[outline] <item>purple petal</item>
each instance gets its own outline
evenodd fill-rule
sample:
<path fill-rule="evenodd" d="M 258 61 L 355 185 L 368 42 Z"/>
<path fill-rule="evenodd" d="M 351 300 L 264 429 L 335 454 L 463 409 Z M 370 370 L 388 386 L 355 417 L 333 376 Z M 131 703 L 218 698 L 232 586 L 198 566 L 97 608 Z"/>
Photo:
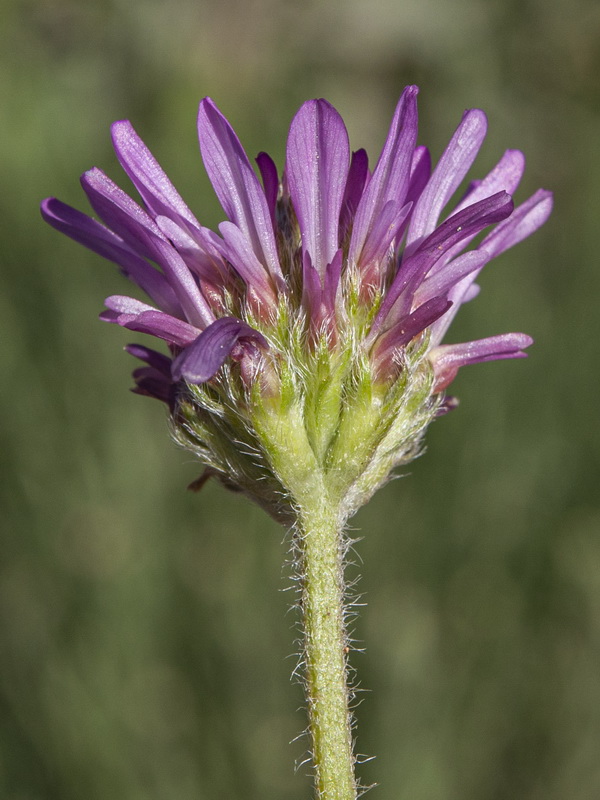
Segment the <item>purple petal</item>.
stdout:
<path fill-rule="evenodd" d="M 333 314 L 335 310 L 337 293 L 342 271 L 343 261 L 343 252 L 340 248 L 331 263 L 326 267 L 322 298 L 327 314 Z"/>
<path fill-rule="evenodd" d="M 531 234 L 546 221 L 552 209 L 552 194 L 544 190 L 539 190 L 534 195 L 514 210 L 508 218 L 498 224 L 488 236 L 481 242 L 478 251 L 486 254 L 489 261 Z M 454 304 L 451 312 L 445 317 L 433 326 L 432 337 L 432 342 L 437 343 L 441 341 L 462 304 L 466 303 L 478 294 L 480 288 L 474 286 L 473 282 L 477 277 L 479 271 L 475 271 L 466 276 L 453 287 L 449 295 Z"/>
<path fill-rule="evenodd" d="M 517 189 L 525 169 L 525 158 L 522 152 L 517 150 L 507 150 L 498 163 L 483 180 L 476 182 L 453 212 L 454 213 L 476 202 L 503 190 L 512 195 Z"/>
<path fill-rule="evenodd" d="M 181 305 L 188 320 L 202 329 L 214 320 L 214 316 L 184 261 L 168 241 L 153 220 L 127 195 L 99 170 L 95 168 L 83 175 L 81 181 L 93 207 L 111 228 L 150 258 L 160 264 Z"/>
<path fill-rule="evenodd" d="M 211 379 L 222 366 L 236 344 L 241 340 L 248 340 L 256 343 L 263 348 L 268 346 L 264 336 L 239 319 L 232 317 L 222 317 L 217 320 L 198 336 L 196 340 L 175 359 L 172 366 L 172 373 L 174 380 L 184 379 L 191 383 L 202 383 Z"/>
<path fill-rule="evenodd" d="M 435 391 L 441 391 L 454 379 L 460 367 L 470 364 L 503 359 L 527 357 L 523 350 L 533 344 L 533 339 L 526 334 L 518 333 L 508 333 L 475 341 L 458 344 L 436 346 L 431 352 L 429 356 L 434 368 L 436 379 Z"/>
<path fill-rule="evenodd" d="M 312 264 L 311 258 L 309 252 L 304 252 L 302 262 L 302 303 L 314 329 L 320 321 L 320 313 L 323 290 L 321 280 L 319 274 Z"/>
<path fill-rule="evenodd" d="M 400 320 L 377 340 L 376 348 L 378 353 L 405 346 L 417 335 L 423 331 L 446 312 L 452 304 L 444 297 L 435 297 L 422 304 L 411 313 Z"/>
<path fill-rule="evenodd" d="M 265 265 L 280 287 L 284 288 L 284 280 L 279 263 L 272 220 L 265 194 L 235 133 L 223 115 L 209 98 L 205 98 L 200 104 L 198 119 L 198 132 L 201 151 L 207 173 L 222 206 L 229 219 L 241 230 L 250 242 L 257 258 Z"/>
<path fill-rule="evenodd" d="M 507 150 L 496 166 L 483 180 L 473 182 L 462 201 L 453 212 L 453 214 L 502 190 L 512 195 L 516 190 L 522 177 L 525 166 L 525 160 L 523 154 L 516 150 Z M 446 261 L 454 258 L 477 235 L 474 233 L 462 240 L 460 244 L 446 254 Z"/>
<path fill-rule="evenodd" d="M 481 288 L 479 284 L 472 283 L 470 285 L 461 299 L 462 304 L 469 302 L 479 295 Z"/>
<path fill-rule="evenodd" d="M 480 271 L 490 259 L 487 253 L 479 251 L 469 251 L 447 264 L 440 270 L 436 271 L 424 280 L 415 295 L 415 301 L 421 303 L 436 296 L 446 294 L 450 289 L 467 276 Z"/>
<path fill-rule="evenodd" d="M 194 226 L 198 225 L 194 216 L 147 147 L 140 138 L 129 121 L 116 121 L 111 128 L 114 149 L 121 165 L 132 181 L 149 210 L 156 216 L 180 217 Z"/>
<path fill-rule="evenodd" d="M 137 394 L 154 398 L 166 403 L 170 407 L 173 397 L 173 383 L 169 375 L 168 377 L 161 372 L 151 367 L 142 367 L 135 369 L 132 376 L 136 384 L 132 391 Z"/>
<path fill-rule="evenodd" d="M 540 189 L 526 201 L 515 209 L 510 217 L 498 225 L 481 243 L 480 249 L 486 251 L 491 257 L 495 257 L 524 239 L 530 235 L 546 222 L 552 210 L 553 204 L 553 198 L 552 193 L 546 190 Z"/>
<path fill-rule="evenodd" d="M 400 208 L 397 202 L 389 201 L 382 208 L 370 231 L 364 244 L 361 256 L 361 260 L 365 266 L 363 272 L 366 281 L 372 280 L 370 265 L 375 267 L 373 271 L 379 276 L 381 272 L 380 263 L 384 258 L 390 247 L 399 234 L 411 210 L 411 204 L 409 203 Z"/>
<path fill-rule="evenodd" d="M 105 258 L 120 265 L 120 257 L 135 255 L 132 249 L 118 236 L 111 230 L 87 215 L 66 204 L 55 198 L 46 198 L 41 204 L 41 210 L 42 216 L 51 226 Z"/>
<path fill-rule="evenodd" d="M 451 304 L 444 298 L 437 297 L 429 301 L 401 320 L 377 339 L 373 348 L 372 355 L 375 368 L 379 376 L 384 379 L 388 378 L 396 372 L 402 358 L 401 351 L 411 340 L 423 331 L 447 311 Z"/>
<path fill-rule="evenodd" d="M 334 322 L 335 315 L 337 292 L 341 275 L 343 260 L 343 250 L 339 249 L 331 262 L 326 268 L 323 283 L 317 271 L 312 265 L 309 253 L 305 253 L 303 259 L 303 292 L 302 303 L 308 317 L 310 326 L 312 332 L 321 332 L 324 321 Z M 334 330 L 330 326 L 330 331 Z"/>
<path fill-rule="evenodd" d="M 255 159 L 262 177 L 264 191 L 274 230 L 276 229 L 276 207 L 279 190 L 279 179 L 276 165 L 271 157 L 266 152 L 261 152 Z"/>
<path fill-rule="evenodd" d="M 149 243 L 155 253 L 154 259 L 161 265 L 180 302 L 186 317 L 189 322 L 201 329 L 212 323 L 214 315 L 185 262 L 169 242 L 151 237 Z"/>
<path fill-rule="evenodd" d="M 183 321 L 159 311 L 146 311 L 134 318 L 128 319 L 123 314 L 123 319 L 116 320 L 119 324 L 131 330 L 149 334 L 181 347 L 189 345 L 198 335 L 198 329 Z"/>
<path fill-rule="evenodd" d="M 222 246 L 222 253 L 231 263 L 248 286 L 253 288 L 266 305 L 273 305 L 275 301 L 275 294 L 270 282 L 268 274 L 263 265 L 256 256 L 250 242 L 241 230 L 233 222 L 224 222 L 219 225 L 219 230 L 224 240 L 224 246 Z"/>
<path fill-rule="evenodd" d="M 157 310 L 132 298 L 121 296 L 112 296 L 104 300 L 108 310 L 100 314 L 100 319 L 107 322 L 115 323 L 126 328 L 156 336 L 178 346 L 185 347 L 197 338 L 199 332 L 198 329 L 181 320 Z"/>
<path fill-rule="evenodd" d="M 424 241 L 412 255 L 404 261 L 386 295 L 372 326 L 371 335 L 377 332 L 385 322 L 386 326 L 394 323 L 412 308 L 414 293 L 436 263 L 459 242 L 477 233 L 487 226 L 504 218 L 510 214 L 513 208 L 512 199 L 503 191 L 468 207 L 444 222 Z M 402 300 L 397 302 L 402 295 Z"/>
<path fill-rule="evenodd" d="M 423 262 L 423 267 L 429 264 L 428 268 L 419 270 L 424 277 L 433 265 L 466 240 L 470 240 L 487 226 L 505 219 L 513 212 L 514 206 L 511 196 L 504 191 L 500 191 L 475 203 L 456 213 L 436 228 L 403 263 L 399 271 L 408 273 L 418 271 L 412 266 L 414 262 Z"/>
<path fill-rule="evenodd" d="M 343 240 L 353 220 L 357 209 L 365 186 L 369 176 L 368 167 L 368 155 L 364 149 L 360 149 L 352 153 L 342 204 L 340 219 L 340 241 Z"/>
<path fill-rule="evenodd" d="M 496 166 L 483 180 L 472 183 L 464 198 L 454 211 L 453 214 L 502 190 L 512 194 L 518 187 L 525 168 L 525 160 L 523 154 L 516 150 L 507 150 Z M 463 239 L 460 244 L 447 252 L 445 260 L 450 260 L 463 250 L 477 234 L 473 232 L 471 235 Z"/>
<path fill-rule="evenodd" d="M 474 299 L 479 295 L 481 288 L 479 284 L 473 283 L 480 271 L 476 270 L 467 275 L 452 287 L 448 294 L 448 298 L 452 301 L 453 305 L 448 313 L 434 323 L 431 328 L 430 346 L 433 347 L 439 344 L 443 339 L 445 335 L 462 305 L 469 302 Z"/>
<path fill-rule="evenodd" d="M 120 314 L 138 314 L 147 311 L 152 311 L 156 310 L 151 306 L 136 299 L 128 296 L 114 295 L 105 299 L 105 304 L 108 309 L 119 313 Z"/>
<path fill-rule="evenodd" d="M 171 374 L 171 364 L 172 360 L 167 356 L 157 351 L 138 344 L 130 344 L 125 347 L 126 352 L 144 362 L 157 371 L 170 378 Z"/>
<path fill-rule="evenodd" d="M 81 177 L 81 184 L 93 209 L 109 228 L 115 232 L 137 252 L 148 258 L 153 258 L 152 252 L 147 246 L 147 236 L 148 232 L 159 238 L 164 238 L 163 234 L 149 215 L 104 173 L 99 169 L 95 167 L 85 172 Z"/>
<path fill-rule="evenodd" d="M 204 234 L 205 229 L 198 228 L 195 232 L 195 238 L 185 229 L 176 222 L 166 216 L 158 216 L 155 221 L 163 233 L 172 243 L 191 271 L 201 279 L 217 285 L 226 282 L 229 269 L 218 252 Z M 201 243 L 197 240 L 201 238 Z"/>
<path fill-rule="evenodd" d="M 313 266 L 322 278 L 339 247 L 339 234 L 340 214 L 349 166 L 350 153 L 348 135 L 342 119 L 336 110 L 324 100 L 312 100 L 303 104 L 292 121 L 287 141 L 286 170 L 290 194 L 301 232 L 303 252 L 309 254 Z"/>
<path fill-rule="evenodd" d="M 133 252 L 123 240 L 110 230 L 95 220 L 54 198 L 48 198 L 41 203 L 42 217 L 53 227 L 103 257 L 117 264 L 125 275 L 140 287 L 158 305 L 168 313 L 181 314 L 181 307 L 173 290 L 162 274 Z"/>
<path fill-rule="evenodd" d="M 487 120 L 484 112 L 476 109 L 466 111 L 461 122 L 436 167 L 427 185 L 423 191 L 414 209 L 407 237 L 407 246 L 411 252 L 410 246 L 419 242 L 434 230 L 441 212 L 466 175 L 474 160 L 486 135 L 487 127 Z"/>
<path fill-rule="evenodd" d="M 359 262 L 364 244 L 373 225 L 387 202 L 394 201 L 403 207 L 410 176 L 410 169 L 416 142 L 417 130 L 417 114 L 416 97 L 419 90 L 414 86 L 408 86 L 404 91 L 398 104 L 381 154 L 372 176 L 364 191 L 356 213 L 349 250 L 349 261 Z"/>
<path fill-rule="evenodd" d="M 418 146 L 414 151 L 411 164 L 411 172 L 409 185 L 406 196 L 406 202 L 410 202 L 414 203 L 417 201 L 428 182 L 431 172 L 431 157 L 428 148 L 424 146 Z"/>

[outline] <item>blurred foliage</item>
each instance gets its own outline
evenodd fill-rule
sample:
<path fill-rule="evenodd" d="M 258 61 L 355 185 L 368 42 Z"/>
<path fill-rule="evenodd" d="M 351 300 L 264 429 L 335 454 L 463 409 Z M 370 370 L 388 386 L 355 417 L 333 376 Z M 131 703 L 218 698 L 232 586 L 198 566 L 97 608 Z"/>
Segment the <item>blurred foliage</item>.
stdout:
<path fill-rule="evenodd" d="M 198 800 L 294 800 L 311 796 L 305 768 L 293 774 L 307 741 L 288 744 L 304 727 L 300 687 L 290 683 L 294 632 L 283 535 L 257 508 L 211 484 L 198 496 L 184 490 L 199 468 L 170 443 L 162 407 L 126 392 L 132 362 L 120 349 L 131 336 L 94 320 L 104 297 L 125 287 L 111 266 L 41 224 L 36 206 L 50 194 L 84 208 L 77 175 L 97 163 L 126 186 L 110 148 L 109 123 L 129 117 L 205 225 L 218 223 L 221 214 L 202 171 L 195 138 L 196 101 L 210 93 L 228 115 L 251 154 L 265 148 L 282 163 L 288 120 L 303 99 L 323 95 L 340 108 L 354 143 L 376 155 L 402 86 L 420 83 L 421 138 L 439 154 L 465 107 L 481 106 L 490 114 L 490 133 L 476 171 L 483 174 L 506 147 L 522 147 L 529 159 L 521 200 L 541 185 L 556 191 L 556 210 L 547 227 L 489 268 L 480 297 L 462 311 L 450 338 L 455 341 L 523 329 L 537 339 L 528 361 L 488 364 L 464 370 L 453 387 L 463 404 L 428 431 L 429 453 L 357 515 L 357 551 L 365 602 L 355 633 L 367 650 L 353 655 L 362 687 L 358 750 L 378 757 L 360 769 L 365 783 L 380 782 L 373 795 L 383 800 L 585 800 L 600 796 L 600 514 L 597 496 L 599 441 L 597 386 L 600 182 L 600 6 L 593 0 L 404 0 L 337 0 L 294 3 L 289 0 L 139 0 L 4 0 L 0 13 L 2 288 L 0 299 L 2 513 L 4 526 L 0 572 L 0 794 L 5 800 Z"/>

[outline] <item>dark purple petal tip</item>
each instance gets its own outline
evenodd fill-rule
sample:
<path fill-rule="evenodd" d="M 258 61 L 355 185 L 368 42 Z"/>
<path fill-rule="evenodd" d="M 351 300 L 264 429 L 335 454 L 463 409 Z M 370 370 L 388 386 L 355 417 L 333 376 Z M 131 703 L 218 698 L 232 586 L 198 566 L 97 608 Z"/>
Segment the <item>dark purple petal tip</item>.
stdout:
<path fill-rule="evenodd" d="M 170 378 L 171 374 L 171 366 L 172 360 L 167 356 L 157 351 L 138 344 L 131 344 L 124 347 L 126 352 L 144 362 L 157 371 Z"/>
<path fill-rule="evenodd" d="M 214 322 L 199 335 L 196 340 L 181 353 L 174 361 L 172 367 L 172 375 L 174 380 L 184 379 L 191 383 L 199 384 L 210 380 L 219 370 L 237 343 L 252 342 L 264 348 L 268 348 L 268 343 L 263 335 L 239 319 L 232 317 L 222 317 Z"/>

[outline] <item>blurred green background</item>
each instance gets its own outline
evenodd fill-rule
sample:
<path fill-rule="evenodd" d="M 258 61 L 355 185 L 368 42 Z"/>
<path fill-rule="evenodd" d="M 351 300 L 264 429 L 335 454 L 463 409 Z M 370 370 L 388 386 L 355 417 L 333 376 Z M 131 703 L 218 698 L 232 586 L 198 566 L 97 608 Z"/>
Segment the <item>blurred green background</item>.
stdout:
<path fill-rule="evenodd" d="M 371 796 L 380 800 L 589 800 L 600 797 L 600 549 L 598 388 L 600 177 L 600 5 L 594 0 L 369 0 L 294 3 L 283 0 L 140 0 L 4 0 L 0 11 L 1 255 L 3 286 L 0 298 L 2 518 L 0 581 L 0 796 L 5 800 L 299 800 L 312 794 L 305 766 L 294 775 L 293 759 L 302 760 L 306 740 L 288 744 L 304 727 L 301 688 L 290 682 L 294 633 L 284 535 L 262 512 L 214 484 L 193 495 L 184 488 L 200 471 L 191 458 L 171 444 L 161 404 L 128 393 L 133 360 L 121 351 L 132 335 L 95 320 L 105 297 L 127 287 L 112 267 L 42 224 L 36 205 L 51 194 L 84 209 L 78 174 L 95 164 L 128 187 L 110 147 L 109 123 L 129 117 L 203 223 L 214 226 L 222 217 L 197 155 L 195 120 L 198 99 L 209 93 L 231 120 L 251 155 L 265 148 L 282 164 L 288 122 L 303 99 L 324 95 L 340 109 L 354 144 L 377 156 L 400 90 L 407 82 L 420 84 L 420 138 L 438 156 L 466 107 L 480 106 L 489 113 L 490 132 L 475 173 L 484 175 L 506 147 L 522 147 L 529 161 L 519 201 L 541 186 L 556 191 L 556 212 L 543 230 L 487 268 L 480 297 L 460 312 L 450 342 L 521 329 L 537 340 L 528 361 L 482 365 L 464 370 L 453 387 L 462 405 L 429 429 L 427 452 L 353 520 L 362 541 L 357 547 L 365 603 L 355 630 L 367 651 L 352 655 L 365 693 L 358 711 L 358 752 L 378 757 L 359 769 L 364 783 L 380 783 Z"/>

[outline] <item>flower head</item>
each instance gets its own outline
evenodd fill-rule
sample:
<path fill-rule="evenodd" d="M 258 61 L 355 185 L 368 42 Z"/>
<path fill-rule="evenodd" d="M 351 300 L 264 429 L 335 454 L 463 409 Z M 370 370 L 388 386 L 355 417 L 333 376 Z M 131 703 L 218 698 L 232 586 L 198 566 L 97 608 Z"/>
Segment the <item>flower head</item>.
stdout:
<path fill-rule="evenodd" d="M 305 102 L 291 121 L 283 176 L 265 152 L 256 158 L 260 180 L 231 126 L 210 98 L 199 103 L 198 130 L 201 154 L 209 177 L 226 216 L 217 233 L 202 227 L 128 121 L 115 122 L 111 130 L 117 157 L 142 199 L 139 205 L 96 167 L 82 175 L 82 186 L 100 222 L 52 198 L 42 202 L 42 215 L 51 225 L 111 261 L 150 298 L 151 304 L 121 294 L 109 297 L 101 319 L 165 340 L 169 357 L 137 344 L 126 349 L 146 365 L 134 371 L 137 391 L 168 402 L 177 436 L 226 481 L 239 486 L 277 515 L 286 515 L 303 469 L 317 469 L 344 499 L 347 514 L 356 509 L 388 476 L 391 470 L 414 455 L 426 424 L 444 408 L 443 393 L 464 364 L 522 356 L 532 341 L 525 333 L 508 333 L 461 344 L 441 344 L 459 307 L 477 294 L 476 277 L 487 263 L 543 225 L 552 208 L 552 194 L 541 189 L 515 209 L 512 198 L 525 168 L 523 154 L 509 149 L 486 177 L 470 183 L 465 194 L 450 212 L 447 206 L 467 175 L 486 134 L 487 120 L 482 110 L 467 110 L 433 171 L 428 149 L 417 145 L 417 87 L 408 86 L 400 98 L 382 151 L 372 171 L 364 149 L 351 153 L 347 131 L 338 112 L 323 99 Z"/>

